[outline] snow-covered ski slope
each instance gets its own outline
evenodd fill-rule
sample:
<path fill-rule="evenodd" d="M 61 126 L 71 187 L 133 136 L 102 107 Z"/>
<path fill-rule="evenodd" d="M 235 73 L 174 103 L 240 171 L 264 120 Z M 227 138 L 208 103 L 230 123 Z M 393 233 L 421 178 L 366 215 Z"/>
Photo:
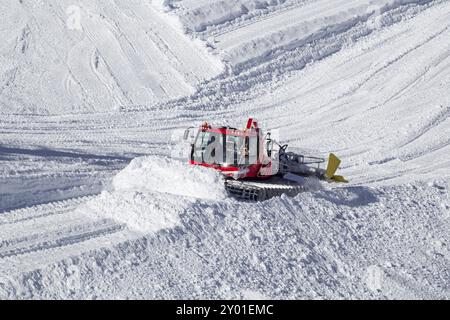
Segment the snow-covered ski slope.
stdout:
<path fill-rule="evenodd" d="M 73 113 L 115 110 L 122 106 L 146 104 L 164 101 L 193 93 L 196 85 L 219 74 L 223 68 L 220 61 L 207 53 L 206 49 L 183 34 L 182 29 L 175 17 L 163 16 L 162 12 L 145 1 L 18 1 L 8 0 L 1 3 L 2 21 L 0 27 L 1 44 L 0 49 L 0 103 L 2 112 L 25 113 Z"/>
<path fill-rule="evenodd" d="M 20 99 L 14 85 L 4 86 L 0 133 L 0 298 L 405 298 L 450 298 L 450 201 L 449 194 L 450 160 L 450 3 L 446 1 L 295 1 L 234 1 L 168 0 L 147 7 L 159 17 L 178 16 L 187 34 L 176 33 L 194 50 L 199 50 L 214 69 L 205 64 L 204 83 L 188 82 L 194 90 L 179 93 L 182 98 L 120 104 L 114 102 L 87 108 L 52 100 L 42 109 L 54 115 L 24 115 L 34 109 L 22 108 L 12 98 Z M 266 127 L 280 130 L 280 138 L 294 147 L 337 153 L 343 160 L 342 172 L 352 183 L 340 188 L 325 184 L 321 190 L 291 198 L 275 198 L 263 203 L 245 203 L 223 198 L 219 189 L 203 188 L 191 181 L 217 182 L 215 173 L 197 172 L 167 158 L 174 131 L 206 121 L 242 127 L 248 116 L 255 116 Z M 109 110 L 102 113 L 60 114 L 75 110 Z M 133 158 L 146 155 L 151 157 L 138 159 L 119 173 Z M 221 73 L 216 58 L 222 59 L 226 70 Z M 126 14 L 133 14 L 133 5 L 127 5 Z M 119 3 L 114 5 L 117 14 L 121 12 Z M 96 92 L 88 81 L 86 86 Z"/>

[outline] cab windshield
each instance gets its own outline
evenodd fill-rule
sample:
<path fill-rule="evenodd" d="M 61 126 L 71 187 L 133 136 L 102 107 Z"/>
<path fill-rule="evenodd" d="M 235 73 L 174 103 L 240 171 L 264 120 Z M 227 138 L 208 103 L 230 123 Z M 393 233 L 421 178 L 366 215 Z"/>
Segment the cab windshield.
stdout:
<path fill-rule="evenodd" d="M 259 152 L 257 136 L 250 136 L 246 137 L 234 135 L 228 135 L 221 133 L 205 131 L 200 131 L 194 144 L 192 152 L 192 160 L 196 162 L 226 166 L 239 166 L 257 163 L 258 154 Z"/>

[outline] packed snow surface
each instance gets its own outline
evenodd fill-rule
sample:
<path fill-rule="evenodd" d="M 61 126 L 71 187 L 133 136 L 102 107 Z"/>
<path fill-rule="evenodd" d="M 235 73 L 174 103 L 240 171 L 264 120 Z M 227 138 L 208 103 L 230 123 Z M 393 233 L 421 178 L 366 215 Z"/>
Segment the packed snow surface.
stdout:
<path fill-rule="evenodd" d="M 450 299 L 450 64 L 450 1 L 440 0 L 370 0 L 348 1 L 303 0 L 256 1 L 252 0 L 62 1 L 1 1 L 0 57 L 0 298 L 159 298 L 221 298 L 242 299 L 259 297 L 279 299 L 326 298 Z M 342 159 L 340 173 L 350 180 L 350 185 L 332 185 L 291 198 L 284 196 L 255 204 L 226 197 L 220 176 L 214 171 L 191 167 L 169 157 L 185 128 L 206 122 L 242 128 L 248 117 L 256 117 L 264 128 L 278 130 L 281 142 L 323 156 L 332 151 Z M 76 23 L 77 8 L 81 9 L 80 29 Z"/>
<path fill-rule="evenodd" d="M 219 60 L 208 53 L 200 42 L 192 41 L 184 34 L 177 18 L 166 16 L 147 1 L 112 1 L 90 0 L 74 1 L 70 0 L 54 1 L 8 1 L 1 1 L 0 8 L 2 15 L 0 26 L 0 112 L 39 114 L 91 112 L 116 110 L 123 106 L 140 105 L 164 101 L 194 93 L 196 85 L 219 74 L 223 68 Z"/>

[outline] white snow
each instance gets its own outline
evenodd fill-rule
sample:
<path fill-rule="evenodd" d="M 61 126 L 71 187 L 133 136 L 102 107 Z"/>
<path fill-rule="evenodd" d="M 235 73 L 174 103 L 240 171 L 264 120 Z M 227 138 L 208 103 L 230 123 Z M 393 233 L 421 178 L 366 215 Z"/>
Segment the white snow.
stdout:
<path fill-rule="evenodd" d="M 298 6 L 311 1 L 309 0 L 271 0 L 267 1 L 255 0 L 240 0 L 236 1 L 212 0 L 182 0 L 178 1 L 168 0 L 165 5 L 176 9 L 176 12 L 180 15 L 180 19 L 189 30 L 199 32 L 207 30 L 214 31 L 220 30 L 219 32 L 231 27 L 235 24 L 247 23 L 255 18 L 267 15 L 269 13 L 279 13 L 280 10 L 285 10 L 294 6 Z"/>
<path fill-rule="evenodd" d="M 180 224 L 179 215 L 185 211 L 188 206 L 193 202 L 189 199 L 184 199 L 171 195 L 156 193 L 132 191 L 126 190 L 126 191 L 104 192 L 96 198 L 85 205 L 81 210 L 91 216 L 99 218 L 109 218 L 113 219 L 119 223 L 125 223 L 130 229 L 147 234 L 150 233 L 155 233 L 161 230 L 173 228 Z"/>
<path fill-rule="evenodd" d="M 17 292 L 24 292 L 23 297 L 36 298 L 151 298 L 176 299 L 186 297 L 197 299 L 206 298 L 253 299 L 265 297 L 274 299 L 323 298 L 410 299 L 449 299 L 448 266 L 449 217 L 446 211 L 438 208 L 436 201 L 448 195 L 449 185 L 441 182 L 442 189 L 421 184 L 374 188 L 353 187 L 302 194 L 294 198 L 283 197 L 260 203 L 210 202 L 191 207 L 181 214 L 176 228 L 142 236 L 127 234 L 128 240 L 123 239 L 123 231 L 88 241 L 24 255 L 16 255 L 0 259 L 1 270 L 9 271 L 2 280 L 5 286 L 0 286 L 2 297 L 15 298 Z M 66 284 L 71 282 L 69 270 L 79 274 L 74 287 Z M 35 265 L 40 261 L 40 267 L 34 270 L 25 266 L 32 260 Z M 127 211 L 132 212 L 139 200 L 128 204 Z M 5 243 L 1 255 L 14 243 Z M 33 239 L 27 239 L 15 246 L 24 246 Z M 96 242 L 105 248 L 91 249 Z M 49 238 L 52 233 L 40 234 L 35 235 Z M 20 266 L 24 272 L 14 271 L 14 266 Z M 172 210 L 170 197 L 165 206 Z M 77 235 L 74 227 L 72 234 Z"/>
<path fill-rule="evenodd" d="M 449 299 L 450 223 L 450 117 L 450 2 L 441 0 L 385 0 L 339 1 L 307 0 L 265 1 L 243 0 L 173 0 L 138 2 L 79 1 L 82 31 L 68 30 L 66 10 L 72 1 L 1 2 L 0 43 L 0 267 L 0 298 L 82 298 L 193 299 L 198 298 L 269 299 Z M 292 198 L 284 196 L 260 203 L 246 203 L 226 197 L 218 173 L 170 159 L 176 131 L 206 122 L 243 128 L 249 116 L 256 117 L 265 128 L 279 129 L 280 141 L 322 156 L 334 151 L 342 160 L 341 173 L 351 181 L 345 186 L 330 185 Z"/>
<path fill-rule="evenodd" d="M 90 201 L 80 210 L 92 216 L 103 218 L 111 218 L 121 223 L 127 224 L 131 229 L 145 233 L 155 233 L 160 230 L 172 228 L 180 224 L 180 216 L 189 208 L 197 204 L 198 199 L 219 201 L 226 198 L 223 178 L 219 173 L 211 169 L 190 166 L 186 163 L 168 158 L 151 156 L 135 159 L 112 180 L 112 190 L 102 192 L 102 194 Z"/>
<path fill-rule="evenodd" d="M 223 179 L 219 172 L 208 168 L 194 166 L 190 166 L 188 163 L 166 157 L 150 156 L 148 157 L 138 158 L 133 160 L 128 167 L 123 170 L 114 178 L 112 183 L 114 190 L 118 191 L 131 190 L 157 192 L 201 199 L 216 200 L 223 200 L 226 196 L 223 183 Z"/>
<path fill-rule="evenodd" d="M 193 93 L 196 85 L 219 74 L 224 68 L 218 59 L 208 53 L 203 46 L 184 35 L 178 19 L 155 9 L 149 2 L 129 1 L 116 2 L 92 1 L 9 1 L 1 2 L 2 21 L 0 28 L 0 37 L 2 41 L 0 48 L 0 112 L 39 114 L 74 113 L 118 110 L 122 106 L 140 105 L 165 101 Z"/>
<path fill-rule="evenodd" d="M 252 62 L 256 59 L 263 60 L 268 56 L 316 41 L 327 35 L 341 32 L 349 29 L 358 23 L 367 21 L 370 28 L 376 28 L 383 23 L 383 14 L 387 11 L 403 7 L 418 1 L 410 0 L 342 0 L 336 1 L 319 0 L 315 1 L 291 1 L 283 2 L 283 7 L 288 7 L 288 10 L 280 10 L 262 19 L 239 24 L 228 32 L 216 33 L 212 30 L 204 36 L 210 41 L 211 45 L 219 49 L 224 60 L 233 66 L 238 66 L 244 63 Z M 207 3 L 200 2 L 201 6 L 192 8 L 192 3 L 187 2 L 188 11 L 183 13 L 181 20 L 188 28 L 197 31 L 202 31 L 208 26 L 230 23 L 243 15 L 247 15 L 253 11 L 265 9 L 270 12 L 270 8 L 281 6 L 278 1 L 271 2 L 248 0 L 246 1 L 211 1 Z M 187 5 L 183 0 L 182 7 Z M 420 2 L 425 3 L 430 1 L 426 0 Z"/>

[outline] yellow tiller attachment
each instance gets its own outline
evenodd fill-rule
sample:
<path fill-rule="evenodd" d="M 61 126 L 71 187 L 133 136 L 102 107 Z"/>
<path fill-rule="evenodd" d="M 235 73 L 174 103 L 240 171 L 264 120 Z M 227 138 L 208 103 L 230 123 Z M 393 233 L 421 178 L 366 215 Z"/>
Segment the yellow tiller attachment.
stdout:
<path fill-rule="evenodd" d="M 325 174 L 326 178 L 335 182 L 342 183 L 347 183 L 350 182 L 343 177 L 344 176 L 335 175 L 341 163 L 341 161 L 337 156 L 332 153 L 331 153 L 329 157 L 328 166 Z"/>

